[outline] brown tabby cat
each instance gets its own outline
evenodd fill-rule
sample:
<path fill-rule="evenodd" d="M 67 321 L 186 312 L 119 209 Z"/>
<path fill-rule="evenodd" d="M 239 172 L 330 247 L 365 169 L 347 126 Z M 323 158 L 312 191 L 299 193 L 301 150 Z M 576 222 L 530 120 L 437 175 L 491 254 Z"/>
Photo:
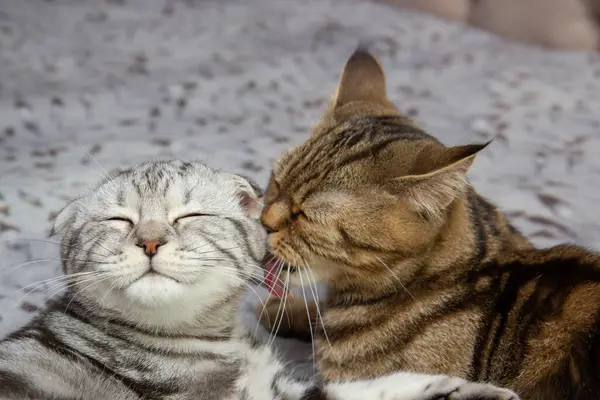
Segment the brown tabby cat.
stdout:
<path fill-rule="evenodd" d="M 486 145 L 445 146 L 401 115 L 386 95 L 384 74 L 378 62 L 366 51 L 359 50 L 348 60 L 332 105 L 307 141 L 284 155 L 275 166 L 265 197 L 262 219 L 273 254 L 287 266 L 281 274 L 294 285 L 314 279 L 328 282 L 330 292 L 322 310 L 323 323 L 316 331 L 316 361 L 320 374 L 327 380 L 371 378 L 399 370 L 450 374 L 512 388 L 527 400 L 600 399 L 600 256 L 575 246 L 559 246 L 542 250 L 534 249 L 490 203 L 476 193 L 464 177 L 476 156 Z M 306 317 L 304 298 L 288 298 L 285 310 L 292 323 L 283 318 L 281 330 L 288 335 L 307 336 L 308 323 L 316 324 L 315 304 L 311 305 L 311 319 Z M 264 324 L 272 330 L 280 299 L 269 302 Z"/>

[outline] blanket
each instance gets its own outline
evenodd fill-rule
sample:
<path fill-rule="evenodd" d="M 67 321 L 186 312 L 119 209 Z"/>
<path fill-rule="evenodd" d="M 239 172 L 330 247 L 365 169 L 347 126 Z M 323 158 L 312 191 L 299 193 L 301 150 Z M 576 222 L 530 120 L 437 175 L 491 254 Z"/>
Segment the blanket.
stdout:
<path fill-rule="evenodd" d="M 330 99 L 343 64 L 359 42 L 366 43 L 380 59 L 387 73 L 389 96 L 405 112 L 448 146 L 496 139 L 476 160 L 469 177 L 479 191 L 493 200 L 523 232 L 542 247 L 569 240 L 599 248 L 600 222 L 596 208 L 600 201 L 600 54 L 559 52 L 513 43 L 476 29 L 378 3 L 361 0 L 186 0 L 130 0 L 33 2 L 14 0 L 0 4 L 0 337 L 22 325 L 62 288 L 47 280 L 60 274 L 57 239 L 47 237 L 53 216 L 70 198 L 99 181 L 109 171 L 149 159 L 166 158 L 200 159 L 215 167 L 247 174 L 265 185 L 271 164 L 281 152 L 305 139 Z M 275 342 L 299 375 L 311 375 L 310 345 L 282 339 Z M 250 290 L 239 310 L 249 326 L 255 327 L 254 307 L 259 299 Z"/>

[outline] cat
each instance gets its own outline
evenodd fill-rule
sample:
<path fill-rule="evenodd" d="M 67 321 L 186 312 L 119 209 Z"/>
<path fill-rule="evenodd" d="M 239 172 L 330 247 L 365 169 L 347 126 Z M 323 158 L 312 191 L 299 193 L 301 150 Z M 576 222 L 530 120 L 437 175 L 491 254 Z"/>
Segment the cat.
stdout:
<path fill-rule="evenodd" d="M 276 162 L 265 194 L 262 221 L 269 234 L 268 243 L 279 269 L 266 271 L 297 286 L 316 280 L 328 283 L 328 297 L 319 308 L 317 303 L 306 305 L 303 298 L 287 298 L 282 308 L 282 298 L 272 298 L 258 311 L 266 328 L 283 335 L 308 339 L 315 333 L 316 365 L 324 380 L 367 379 L 402 370 L 423 373 L 456 375 L 466 379 L 484 381 L 510 388 L 527 400 L 600 399 L 600 255 L 570 244 L 538 250 L 499 213 L 494 205 L 474 191 L 465 176 L 478 153 L 484 150 L 488 143 L 446 147 L 399 112 L 387 97 L 384 73 L 377 59 L 364 49 L 358 49 L 348 60 L 330 108 L 314 129 L 310 138 L 287 152 Z"/>
<path fill-rule="evenodd" d="M 0 342 L 0 399 L 64 400 L 141 399 L 197 400 L 372 399 L 504 399 L 517 398 L 509 391 L 446 376 L 402 373 L 364 382 L 333 383 L 322 386 L 293 380 L 271 349 L 258 341 L 238 322 L 236 310 L 242 292 L 260 273 L 260 264 L 265 252 L 265 233 L 258 220 L 261 205 L 257 185 L 238 175 L 214 170 L 202 164 L 177 161 L 155 161 L 110 175 L 96 187 L 69 203 L 57 216 L 51 233 L 62 235 L 60 250 L 63 269 L 68 286 L 63 297 L 51 303 L 36 319 Z"/>

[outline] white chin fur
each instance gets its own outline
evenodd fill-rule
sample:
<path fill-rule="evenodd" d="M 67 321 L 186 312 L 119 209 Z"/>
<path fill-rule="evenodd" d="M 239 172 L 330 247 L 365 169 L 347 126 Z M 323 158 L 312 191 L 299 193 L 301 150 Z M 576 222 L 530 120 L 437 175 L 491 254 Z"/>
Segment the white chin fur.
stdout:
<path fill-rule="evenodd" d="M 143 276 L 123 289 L 116 289 L 105 295 L 112 283 L 108 282 L 96 286 L 90 298 L 99 299 L 98 306 L 107 310 L 115 311 L 126 316 L 133 323 L 148 327 L 167 329 L 177 329 L 182 326 L 192 326 L 198 321 L 198 317 L 210 307 L 229 295 L 236 287 L 240 286 L 239 282 L 232 281 L 228 282 L 228 277 L 219 277 L 219 274 L 212 274 L 202 281 L 194 284 L 180 283 L 170 278 L 158 275 L 151 275 Z"/>
<path fill-rule="evenodd" d="M 156 274 L 147 274 L 136 281 L 124 290 L 125 297 L 129 300 L 142 307 L 147 308 L 159 308 L 184 301 L 190 288 L 183 284 L 179 283 L 168 277 Z"/>

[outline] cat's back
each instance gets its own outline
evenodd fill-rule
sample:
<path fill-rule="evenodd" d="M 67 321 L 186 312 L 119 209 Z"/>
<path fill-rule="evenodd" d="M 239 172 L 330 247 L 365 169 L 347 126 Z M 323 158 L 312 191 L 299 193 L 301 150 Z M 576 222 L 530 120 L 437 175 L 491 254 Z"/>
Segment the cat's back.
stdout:
<path fill-rule="evenodd" d="M 558 398 L 583 399 L 600 398 L 600 254 L 576 246 L 563 245 L 545 249 L 522 250 L 507 255 L 496 265 L 489 266 L 490 271 L 495 270 L 496 277 L 493 301 L 489 305 L 491 309 L 486 322 L 482 327 L 474 362 L 477 378 L 508 384 L 522 393 L 536 393 L 536 398 Z"/>
<path fill-rule="evenodd" d="M 26 326 L 0 342 L 0 400 L 45 400 L 50 399 L 65 400 L 114 399 L 122 400 L 159 399 L 185 400 L 198 399 L 237 400 L 247 398 L 274 399 L 277 386 L 282 385 L 292 392 L 305 390 L 303 385 L 296 385 L 282 375 L 282 367 L 269 347 L 256 341 L 244 331 L 234 332 L 230 338 L 223 341 L 200 337 L 186 339 L 187 345 L 177 345 L 181 351 L 164 350 L 171 340 L 167 337 L 141 345 L 136 339 L 128 340 L 127 327 L 104 331 L 76 316 L 64 312 L 65 304 L 59 302 Z"/>
<path fill-rule="evenodd" d="M 43 314 L 21 329 L 13 333 L 0 342 L 0 399 L 30 399 L 34 400 L 57 399 L 81 400 L 93 398 L 120 399 L 128 400 L 138 399 L 123 383 L 106 374 L 64 343 L 60 338 L 61 334 L 67 333 L 68 327 L 78 323 L 65 315 L 61 316 L 52 312 Z M 53 319 L 58 323 L 64 322 L 65 331 L 57 332 L 48 321 Z"/>

